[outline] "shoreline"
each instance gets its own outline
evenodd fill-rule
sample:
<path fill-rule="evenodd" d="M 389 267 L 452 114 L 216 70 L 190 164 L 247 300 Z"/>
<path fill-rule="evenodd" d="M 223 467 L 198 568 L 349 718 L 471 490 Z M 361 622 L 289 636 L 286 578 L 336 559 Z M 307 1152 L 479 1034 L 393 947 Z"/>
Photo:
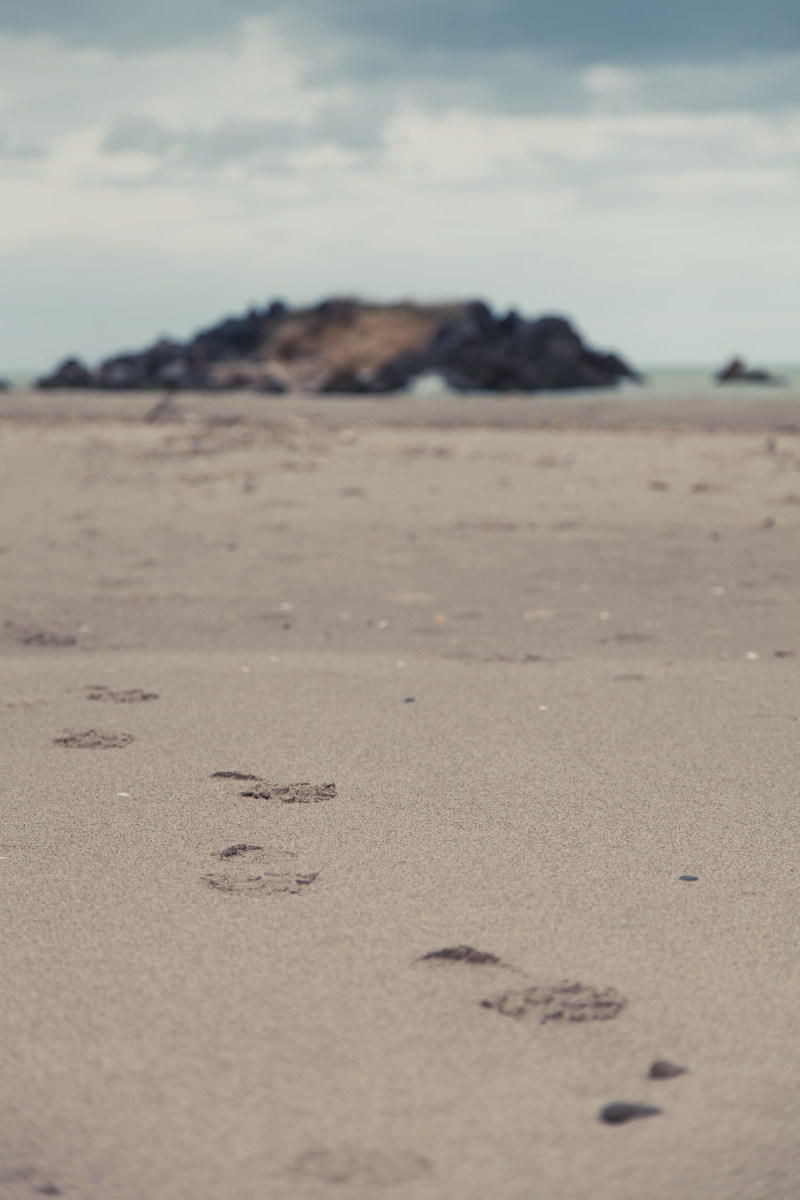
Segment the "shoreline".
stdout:
<path fill-rule="evenodd" d="M 176 411 L 189 419 L 243 421 L 266 425 L 291 419 L 310 419 L 332 429 L 369 425 L 453 429 L 483 426 L 512 429 L 606 429 L 614 431 L 655 428 L 800 433 L 800 394 L 774 395 L 774 388 L 755 393 L 714 397 L 640 397 L 633 393 L 545 393 L 526 396 L 482 396 L 413 397 L 398 394 L 377 398 L 373 396 L 267 395 L 242 391 L 214 393 L 178 392 L 173 396 Z M 69 389 L 65 391 L 12 391 L 0 393 L 0 419 L 98 420 L 142 421 L 164 392 L 128 392 Z"/>

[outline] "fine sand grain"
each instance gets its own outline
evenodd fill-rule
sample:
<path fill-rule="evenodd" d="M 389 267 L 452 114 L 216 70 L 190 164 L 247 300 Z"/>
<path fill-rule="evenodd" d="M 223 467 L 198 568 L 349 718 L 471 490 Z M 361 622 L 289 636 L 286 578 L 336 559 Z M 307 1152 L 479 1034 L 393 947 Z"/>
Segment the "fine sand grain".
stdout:
<path fill-rule="evenodd" d="M 423 404 L 406 423 L 349 420 L 359 401 L 314 401 L 324 419 L 288 406 L 282 419 L 224 421 L 217 411 L 174 423 L 44 414 L 39 396 L 0 423 L 2 615 L 0 657 L 3 817 L 0 880 L 5 906 L 0 1005 L 3 1047 L 0 1197 L 120 1200 L 796 1200 L 800 1166 L 797 747 L 800 730 L 800 437 L 746 404 L 710 430 L 669 418 L 642 428 L 534 428 L 477 402 L 469 428 L 437 421 Z"/>

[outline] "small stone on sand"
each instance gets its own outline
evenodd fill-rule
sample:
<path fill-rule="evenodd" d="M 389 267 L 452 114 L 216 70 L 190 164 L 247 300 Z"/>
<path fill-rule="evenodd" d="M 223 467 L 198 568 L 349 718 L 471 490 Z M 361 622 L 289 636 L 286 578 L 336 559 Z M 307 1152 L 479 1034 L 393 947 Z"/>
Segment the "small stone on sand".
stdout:
<path fill-rule="evenodd" d="M 604 1107 L 600 1113 L 600 1119 L 604 1122 L 610 1124 L 622 1124 L 634 1119 L 653 1116 L 661 1114 L 662 1110 L 656 1107 L 627 1102 L 614 1102 Z"/>
<path fill-rule="evenodd" d="M 688 1069 L 684 1067 L 671 1063 L 665 1060 L 656 1060 L 651 1065 L 649 1072 L 649 1078 L 654 1079 L 663 1080 L 677 1077 L 686 1073 Z"/>

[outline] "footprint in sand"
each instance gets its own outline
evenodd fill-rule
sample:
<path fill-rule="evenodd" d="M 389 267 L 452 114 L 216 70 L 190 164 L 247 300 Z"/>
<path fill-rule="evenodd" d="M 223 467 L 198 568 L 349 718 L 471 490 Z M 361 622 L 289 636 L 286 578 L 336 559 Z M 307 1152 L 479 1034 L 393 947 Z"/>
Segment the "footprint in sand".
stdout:
<path fill-rule="evenodd" d="M 131 743 L 134 739 L 133 735 L 126 733 L 103 732 L 92 729 L 87 731 L 68 733 L 61 737 L 53 739 L 55 744 L 71 748 L 103 749 L 123 747 Z"/>
<path fill-rule="evenodd" d="M 239 793 L 243 797 L 270 800 L 276 803 L 296 803 L 303 804 L 316 803 L 334 799 L 337 794 L 336 783 L 313 784 L 306 781 L 285 785 L 276 785 L 268 783 L 261 777 L 250 773 L 233 770 L 216 771 L 211 775 L 211 779 L 222 779 L 251 782 L 258 785 Z"/>
<path fill-rule="evenodd" d="M 30 625 L 21 627 L 12 621 L 3 621 L 3 628 L 8 631 L 7 636 L 23 646 L 57 649 L 75 647 L 78 643 L 78 638 L 71 634 L 67 633 L 57 625 L 53 627 Z"/>
<path fill-rule="evenodd" d="M 344 1184 L 353 1183 L 367 1186 L 380 1187 L 412 1182 L 433 1175 L 433 1164 L 427 1159 L 414 1153 L 402 1150 L 384 1150 L 346 1146 L 333 1149 L 307 1151 L 297 1159 L 292 1169 L 295 1175 L 331 1184 Z"/>
<path fill-rule="evenodd" d="M 318 872 L 300 873 L 297 868 L 297 853 L 276 847 L 268 847 L 241 843 L 224 848 L 213 856 L 226 866 L 224 871 L 202 875 L 204 884 L 213 890 L 234 894 L 298 894 L 307 889 L 317 878 Z"/>
<path fill-rule="evenodd" d="M 15 1200 L 37 1195 L 50 1196 L 60 1196 L 64 1194 L 60 1188 L 49 1177 L 33 1167 L 23 1167 L 0 1175 L 0 1184 L 4 1185 L 2 1195 L 10 1200 Z"/>
<path fill-rule="evenodd" d="M 517 1020 L 532 1018 L 535 1023 L 566 1022 L 575 1023 L 616 1018 L 628 1002 L 613 987 L 601 990 L 575 982 L 563 981 L 551 986 L 531 986 L 502 993 L 492 998 L 480 1000 L 481 1006 Z M 518 973 L 518 969 L 504 962 L 495 954 L 465 944 L 431 951 L 417 959 L 417 963 L 439 964 L 445 966 L 464 965 L 470 968 L 494 968 Z"/>
<path fill-rule="evenodd" d="M 520 1020 L 532 1018 L 538 1025 L 553 1022 L 571 1023 L 615 1019 L 628 1002 L 612 988 L 602 990 L 576 983 L 565 981 L 553 986 L 535 986 L 517 991 L 512 991 L 481 1002 L 483 1007 L 492 1009 L 505 1016 Z"/>
<path fill-rule="evenodd" d="M 156 700 L 160 697 L 154 692 L 147 692 L 139 688 L 119 691 L 114 691 L 103 685 L 87 685 L 85 689 L 87 693 L 87 699 L 95 701 L 101 701 L 117 703 L 138 703 Z"/>
<path fill-rule="evenodd" d="M 23 646 L 57 649 L 75 647 L 78 643 L 78 637 L 68 633 L 60 626 L 17 625 L 14 621 L 7 620 L 2 622 L 2 629 L 6 631 L 3 636 Z"/>
<path fill-rule="evenodd" d="M 225 770 L 215 772 L 209 777 L 213 779 L 226 779 L 242 781 L 251 781 L 262 782 L 261 777 L 249 773 L 232 770 Z"/>
<path fill-rule="evenodd" d="M 265 783 L 252 789 L 241 792 L 242 797 L 270 800 L 279 803 L 294 803 L 303 804 L 316 803 L 334 799 L 337 793 L 335 783 L 319 784 L 312 784 L 308 782 L 300 782 L 284 786 L 277 786 Z"/>
<path fill-rule="evenodd" d="M 79 639 L 72 635 L 55 633 L 44 630 L 37 630 L 20 634 L 17 639 L 22 645 L 49 648 L 61 648 L 74 647 Z"/>
<path fill-rule="evenodd" d="M 415 961 L 422 962 L 437 962 L 447 964 L 461 963 L 472 966 L 506 966 L 499 957 L 490 952 L 480 951 L 468 945 L 460 945 L 429 952 Z"/>

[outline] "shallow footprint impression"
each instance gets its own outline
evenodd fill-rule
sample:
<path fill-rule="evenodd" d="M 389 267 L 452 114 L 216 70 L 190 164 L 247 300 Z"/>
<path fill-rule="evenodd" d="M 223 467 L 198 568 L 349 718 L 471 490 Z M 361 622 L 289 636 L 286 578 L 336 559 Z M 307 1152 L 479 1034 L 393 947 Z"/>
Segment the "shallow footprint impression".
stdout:
<path fill-rule="evenodd" d="M 413 1181 L 432 1175 L 434 1165 L 427 1159 L 414 1153 L 402 1150 L 384 1150 L 345 1146 L 334 1149 L 312 1150 L 300 1155 L 293 1167 L 293 1174 L 331 1184 L 345 1184 L 352 1183 L 375 1186 L 389 1186 Z"/>
<path fill-rule="evenodd" d="M 337 793 L 335 783 L 329 783 L 317 785 L 305 781 L 283 786 L 279 786 L 263 783 L 259 786 L 241 793 L 243 797 L 271 800 L 282 803 L 298 803 L 302 804 L 322 802 L 335 798 Z"/>
<path fill-rule="evenodd" d="M 92 729 L 87 731 L 68 733 L 60 737 L 53 739 L 55 744 L 71 748 L 103 749 L 112 748 L 121 748 L 131 743 L 134 739 L 133 735 L 126 733 L 103 732 Z"/>
<path fill-rule="evenodd" d="M 535 986 L 502 994 L 492 999 L 482 1000 L 482 1006 L 517 1020 L 531 1018 L 540 1025 L 553 1021 L 580 1022 L 615 1019 L 628 1002 L 612 988 L 600 990 L 577 983 L 565 981 L 553 986 L 545 987 Z"/>
<path fill-rule="evenodd" d="M 85 689 L 88 700 L 118 703 L 140 703 L 159 699 L 158 693 L 148 692 L 140 688 L 117 691 L 111 689 L 104 685 L 87 685 Z"/>
<path fill-rule="evenodd" d="M 453 947 L 447 947 L 440 950 L 430 952 L 420 957 L 417 961 L 448 964 L 460 963 L 472 966 L 506 966 L 499 957 L 490 952 L 480 951 L 469 945 L 461 945 Z"/>
<path fill-rule="evenodd" d="M 261 777 L 250 773 L 233 770 L 221 770 L 213 773 L 209 778 L 216 779 L 222 779 L 244 781 L 251 781 L 262 782 Z"/>
<path fill-rule="evenodd" d="M 2 1188 L 0 1192 L 4 1200 L 22 1200 L 27 1197 L 34 1196 L 59 1196 L 63 1195 L 62 1189 L 54 1183 L 51 1177 L 34 1167 L 27 1166 L 18 1169 L 0 1173 L 0 1184 Z"/>
<path fill-rule="evenodd" d="M 208 888 L 222 892 L 238 894 L 298 894 L 308 888 L 317 878 L 318 872 L 299 873 L 296 865 L 297 853 L 276 847 L 268 847 L 241 843 L 224 848 L 213 856 L 226 866 L 224 871 L 204 874 L 203 881 Z"/>

